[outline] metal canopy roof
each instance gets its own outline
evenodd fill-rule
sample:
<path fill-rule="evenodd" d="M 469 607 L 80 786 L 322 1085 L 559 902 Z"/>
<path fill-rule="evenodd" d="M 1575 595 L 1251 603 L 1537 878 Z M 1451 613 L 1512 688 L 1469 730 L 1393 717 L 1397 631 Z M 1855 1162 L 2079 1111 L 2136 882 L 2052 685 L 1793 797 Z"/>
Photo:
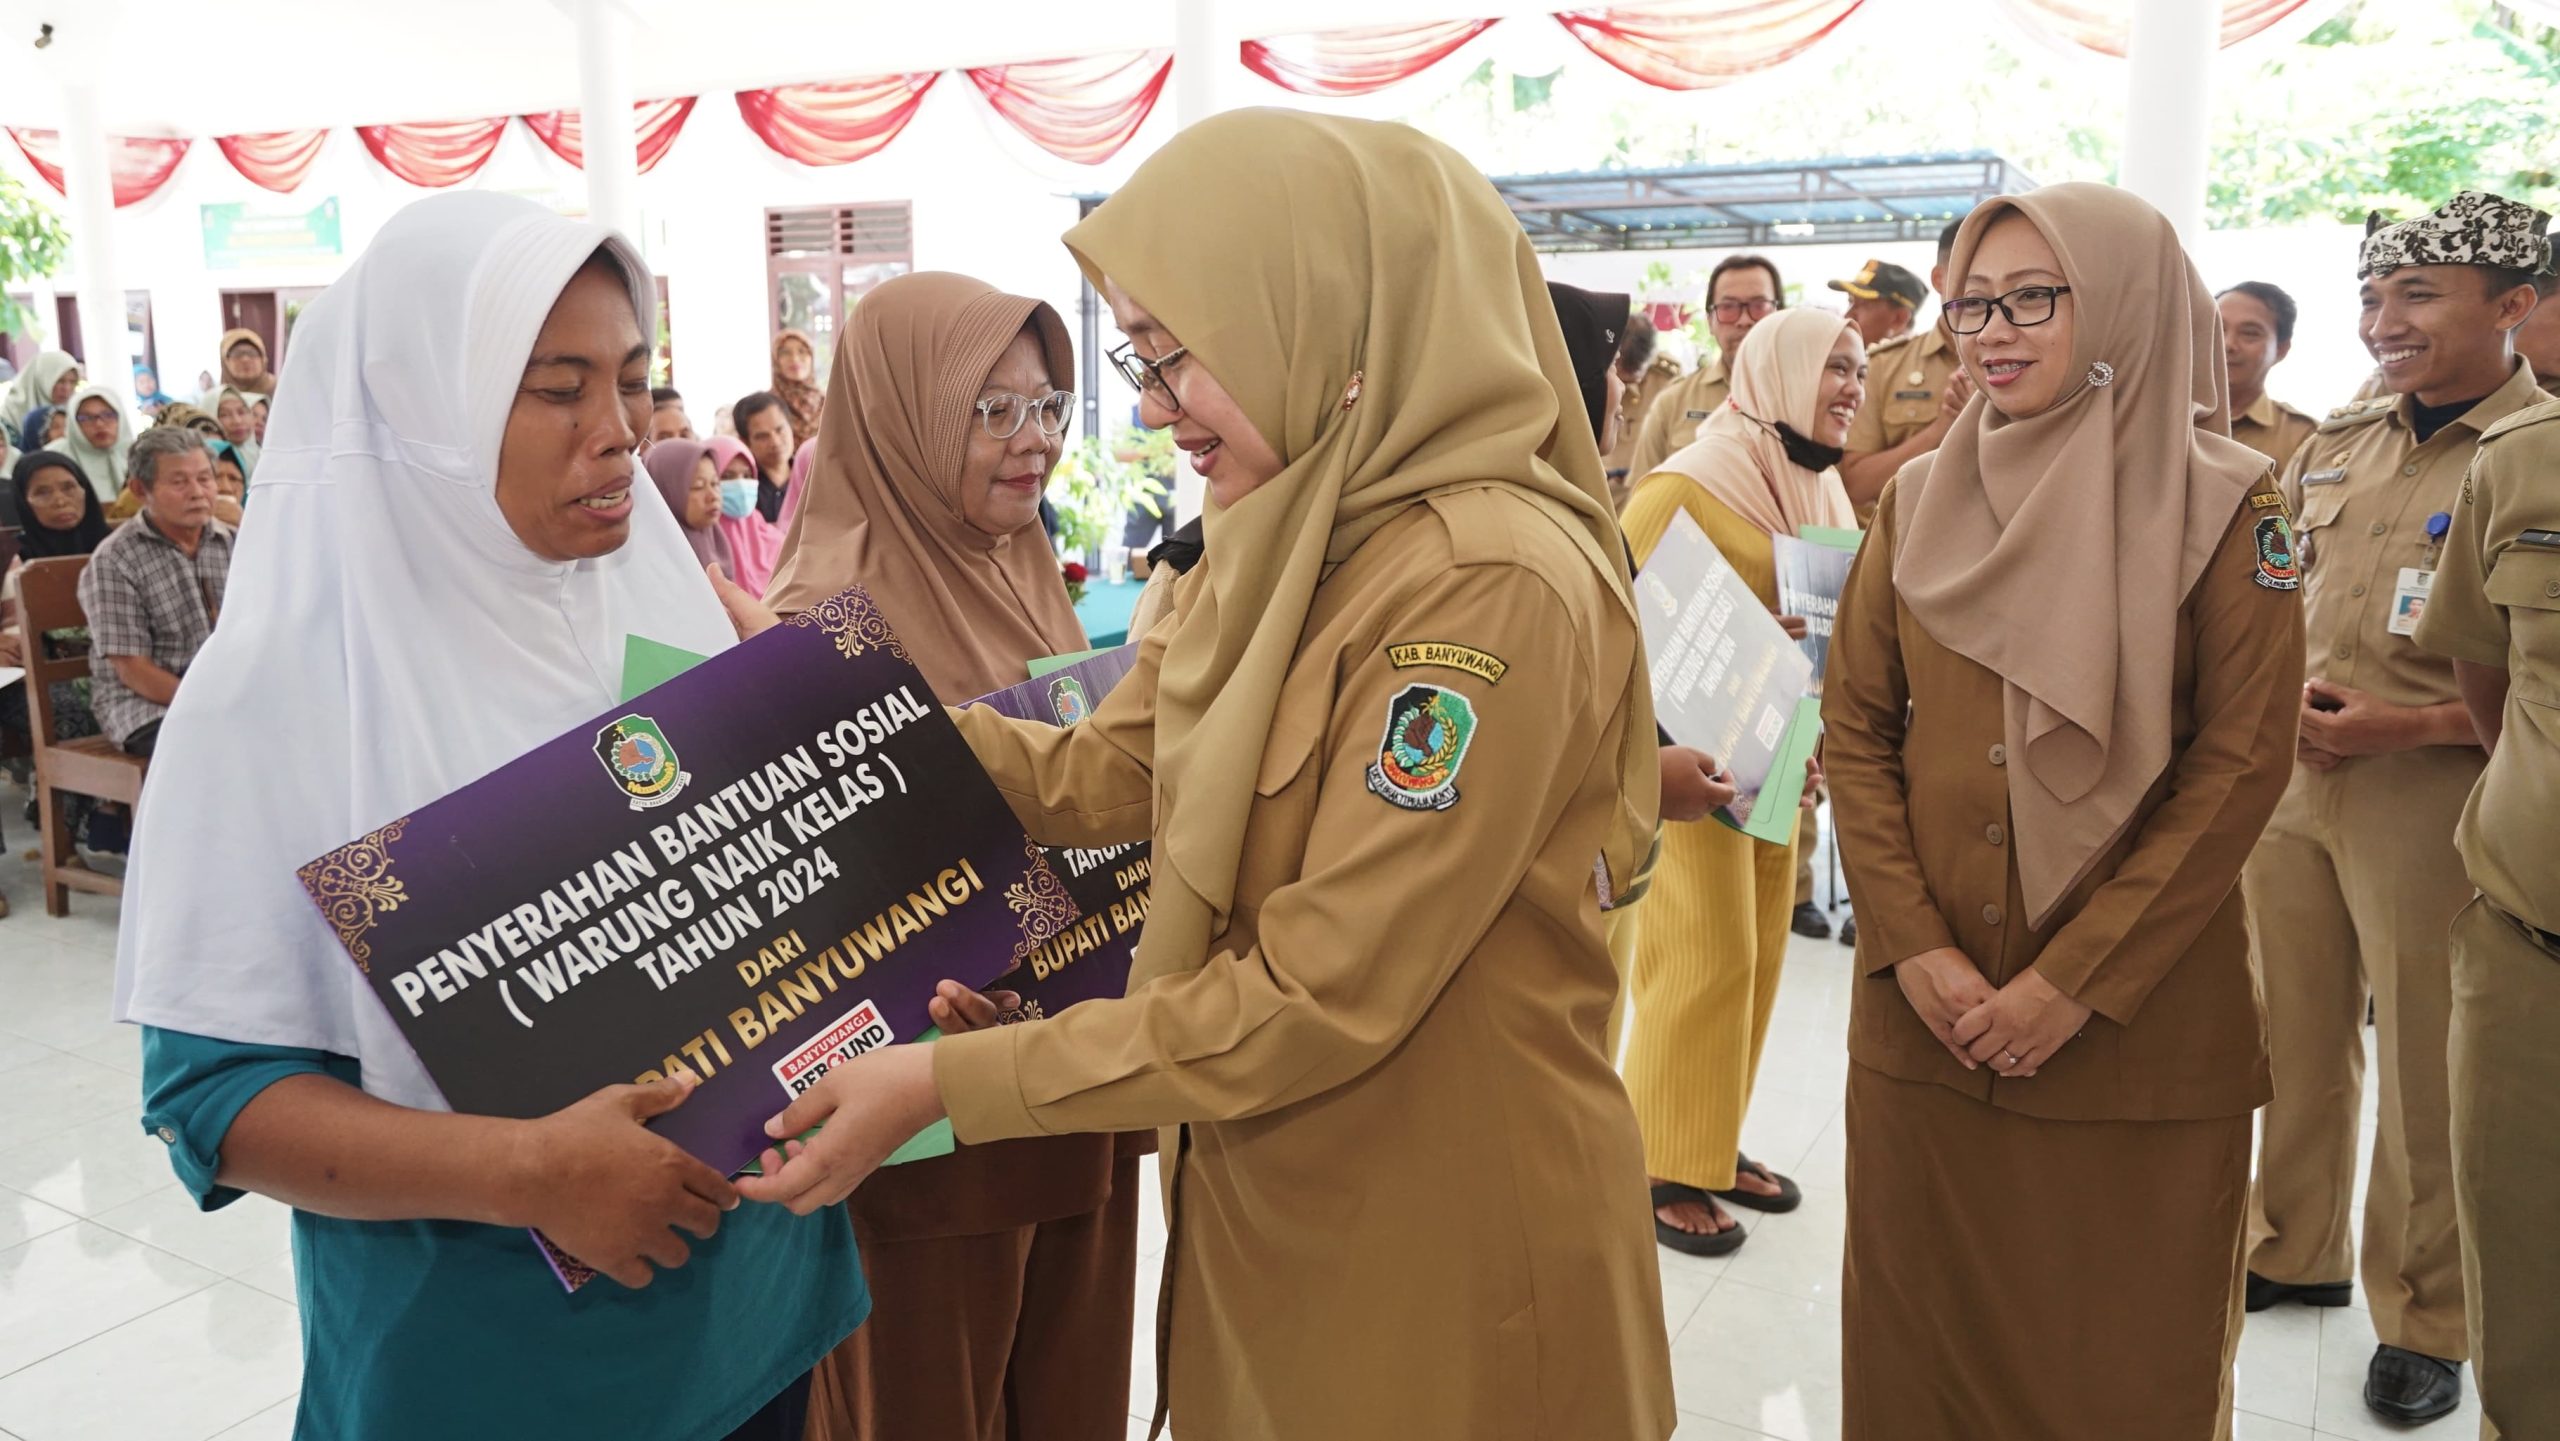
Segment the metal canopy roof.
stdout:
<path fill-rule="evenodd" d="M 1989 197 L 2032 189 L 2036 183 L 2016 165 L 1991 151 L 1503 177 L 1494 180 L 1540 251 L 1570 251 L 1726 248 L 1934 239 L 1940 227 Z"/>

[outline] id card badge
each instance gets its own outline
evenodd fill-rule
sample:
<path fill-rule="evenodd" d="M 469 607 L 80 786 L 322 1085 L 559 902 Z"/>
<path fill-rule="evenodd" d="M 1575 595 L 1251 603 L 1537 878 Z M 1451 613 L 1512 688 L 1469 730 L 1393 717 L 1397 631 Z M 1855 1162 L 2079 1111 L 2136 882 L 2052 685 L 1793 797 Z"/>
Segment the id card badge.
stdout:
<path fill-rule="evenodd" d="M 2402 636 L 2413 636 L 2423 615 L 2434 574 L 2433 569 L 2401 568 L 2398 572 L 2388 627 L 2389 633 Z"/>

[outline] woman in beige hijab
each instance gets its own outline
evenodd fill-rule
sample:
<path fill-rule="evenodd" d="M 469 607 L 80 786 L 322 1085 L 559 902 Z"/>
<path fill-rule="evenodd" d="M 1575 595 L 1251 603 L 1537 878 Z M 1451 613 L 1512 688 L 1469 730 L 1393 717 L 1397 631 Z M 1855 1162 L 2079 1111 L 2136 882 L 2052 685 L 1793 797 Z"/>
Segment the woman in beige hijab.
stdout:
<path fill-rule="evenodd" d="M 823 435 L 767 602 L 783 613 L 806 610 L 856 582 L 867 588 L 938 695 L 953 705 L 1028 678 L 1028 661 L 1086 647 L 1037 512 L 1074 400 L 1059 384 L 1074 373 L 1067 332 L 1052 307 L 957 274 L 921 273 L 885 282 L 853 309 L 836 360 L 829 409 L 838 419 Z M 1002 1440 L 1009 1436 L 1117 1441 L 1127 1426 L 1141 1144 L 1119 1145 L 1108 1135 L 1009 1139 L 887 1169 L 853 1197 L 851 1208 L 874 1299 L 873 1318 L 818 1367 L 811 1393 L 811 1441 Z"/>
<path fill-rule="evenodd" d="M 1786 953 L 1795 890 L 1796 848 L 1762 843 L 1711 818 L 1667 823 L 1631 978 L 1634 1023 L 1625 1070 L 1645 1139 L 1658 1241 L 1690 1255 L 1728 1255 L 1747 1238 L 1725 1205 L 1770 1212 L 1791 1211 L 1802 1200 L 1796 1184 L 1739 1154 L 1739 1141 Z M 1641 565 L 1679 513 L 1689 514 L 1766 606 L 1777 605 L 1773 536 L 1796 536 L 1806 526 L 1855 527 L 1855 515 L 1834 467 L 1863 392 L 1866 353 L 1856 328 L 1837 313 L 1801 309 L 1777 312 L 1753 327 L 1733 358 L 1731 395 L 1690 444 L 1637 485 L 1624 516 L 1628 539 Z"/>
<path fill-rule="evenodd" d="M 1158 1373 L 1179 1435 L 1234 1441 L 1500 1436 L 1539 1441 L 1662 1441 L 1675 1423 L 1656 1269 L 1643 1220 L 1640 1139 L 1600 1039 L 1615 986 L 1599 909 L 1649 845 L 1655 810 L 1655 741 L 1638 634 L 1597 449 L 1533 251 L 1493 187 L 1450 149 L 1402 126 L 1252 109 L 1213 117 L 1177 135 L 1067 239 L 1130 338 L 1117 357 L 1208 484 L 1207 563 L 1184 578 L 1131 675 L 1080 725 L 1061 731 L 965 710 L 963 732 L 1035 837 L 1052 845 L 1154 840 L 1152 902 L 1129 993 L 1041 1020 L 875 1052 L 840 1070 L 774 1124 L 827 1123 L 746 1189 L 804 1211 L 839 1198 L 909 1133 L 947 1113 L 962 1141 L 1163 1126 L 1169 1236 Z"/>
<path fill-rule="evenodd" d="M 1987 203 L 1967 220 L 1953 251 L 1948 323 L 1978 391 L 1939 452 L 1909 464 L 1886 491 L 1837 616 L 1825 695 L 1827 769 L 1861 929 L 1851 1021 L 1843 1370 L 1846 1441 L 2030 1441 L 2099 1436 L 2189 1441 L 2228 1436 L 2253 1109 L 2269 1098 L 2269 1074 L 2237 876 L 2290 778 L 2304 651 L 2293 541 L 2265 459 L 2230 438 L 2217 313 L 2168 222 L 2129 192 L 2073 183 Z"/>

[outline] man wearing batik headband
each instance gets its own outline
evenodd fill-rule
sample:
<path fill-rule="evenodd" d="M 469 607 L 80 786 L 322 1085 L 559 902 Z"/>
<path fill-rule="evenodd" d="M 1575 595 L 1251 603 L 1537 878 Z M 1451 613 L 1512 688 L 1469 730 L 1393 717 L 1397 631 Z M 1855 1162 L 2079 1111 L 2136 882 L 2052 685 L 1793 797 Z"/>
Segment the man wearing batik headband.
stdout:
<path fill-rule="evenodd" d="M 2266 1113 L 2248 1256 L 2247 1307 L 2349 1304 L 2357 1247 L 2349 1232 L 2368 995 L 2375 1014 L 2383 1099 L 2363 1228 L 2361 1270 L 2380 1345 L 2369 1367 L 2365 1399 L 2375 1412 L 2406 1422 L 2427 1422 L 2457 1409 L 2469 1346 L 2453 1183 L 2447 1050 L 2452 1005 L 2448 929 L 2474 893 L 2451 837 L 2485 759 L 2447 660 L 2415 644 L 2453 509 L 2483 430 L 2544 398 L 2511 338 L 2536 305 L 2535 279 L 2551 268 L 2546 214 L 2490 194 L 2466 191 L 2432 214 L 2391 225 L 2373 218 L 2360 256 L 2361 334 L 2391 394 L 2337 410 L 2289 461 L 2281 486 L 2298 528 L 2309 659 L 2295 777 L 2242 878 L 2266 1004 L 2276 1094 Z"/>

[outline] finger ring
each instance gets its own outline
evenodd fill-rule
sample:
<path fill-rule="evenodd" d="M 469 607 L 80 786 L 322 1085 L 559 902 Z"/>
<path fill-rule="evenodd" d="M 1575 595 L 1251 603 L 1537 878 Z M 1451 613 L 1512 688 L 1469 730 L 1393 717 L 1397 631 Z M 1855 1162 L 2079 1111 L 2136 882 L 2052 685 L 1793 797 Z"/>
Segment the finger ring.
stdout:
<path fill-rule="evenodd" d="M 2004 1050 L 2002 1054 L 2003 1059 L 2013 1066 L 2019 1064 L 2020 1059 L 2012 1052 Z"/>

